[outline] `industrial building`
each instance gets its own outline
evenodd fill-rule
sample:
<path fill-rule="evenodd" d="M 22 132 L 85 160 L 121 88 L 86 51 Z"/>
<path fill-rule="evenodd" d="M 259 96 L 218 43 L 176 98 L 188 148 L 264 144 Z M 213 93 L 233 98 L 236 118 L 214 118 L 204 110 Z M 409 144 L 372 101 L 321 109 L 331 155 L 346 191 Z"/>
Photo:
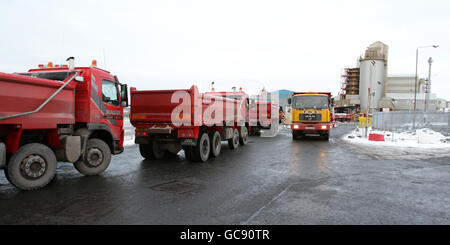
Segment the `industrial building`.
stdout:
<path fill-rule="evenodd" d="M 282 89 L 283 90 L 278 90 L 270 93 L 272 99 L 272 96 L 278 96 L 279 100 L 279 104 L 285 111 L 285 109 L 288 104 L 288 99 L 291 98 L 294 91 Z"/>
<path fill-rule="evenodd" d="M 385 44 L 381 42 L 375 42 L 368 47 L 363 56 L 359 57 L 356 67 L 348 68 L 344 69 L 341 76 L 341 90 L 339 94 L 336 98 L 336 112 L 340 112 L 352 114 L 359 113 L 370 113 L 378 111 L 387 110 L 404 111 L 413 110 L 414 106 L 415 80 L 415 75 L 388 75 L 388 53 L 389 47 Z M 426 100 L 427 94 L 427 80 L 419 77 L 417 81 L 416 100 L 416 110 L 424 110 L 426 105 L 428 111 L 443 110 L 447 105 L 445 100 L 436 98 L 436 95 L 428 91 L 430 100 Z"/>

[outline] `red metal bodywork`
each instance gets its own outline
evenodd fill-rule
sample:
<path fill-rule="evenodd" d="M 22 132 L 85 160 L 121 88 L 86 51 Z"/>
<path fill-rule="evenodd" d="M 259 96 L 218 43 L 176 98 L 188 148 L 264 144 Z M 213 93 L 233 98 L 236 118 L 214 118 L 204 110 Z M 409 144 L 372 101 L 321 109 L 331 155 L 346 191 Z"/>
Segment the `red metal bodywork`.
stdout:
<path fill-rule="evenodd" d="M 241 111 L 240 115 L 238 108 L 242 105 L 239 100 L 224 98 L 219 94 L 207 93 L 203 94 L 199 93 L 196 86 L 192 86 L 189 90 L 145 90 L 139 91 L 134 88 L 130 88 L 131 100 L 130 121 L 136 129 L 136 136 L 149 136 L 153 134 L 169 134 L 176 133 L 175 137 L 182 138 L 192 138 L 197 139 L 199 135 L 199 127 L 206 126 L 214 128 L 220 132 L 225 120 L 234 121 L 233 124 L 227 126 L 234 127 L 238 127 L 237 120 L 240 118 L 245 118 L 245 111 Z M 179 100 L 173 102 L 173 95 L 176 93 L 184 93 L 191 102 L 189 107 L 184 108 L 183 113 L 174 115 L 180 119 L 184 119 L 190 125 L 176 125 L 172 120 L 172 114 L 176 108 L 180 106 L 183 101 Z M 219 112 L 223 112 L 222 117 L 217 116 L 207 117 L 208 113 L 212 110 Z M 221 102 L 220 104 L 214 104 L 215 100 Z M 205 98 L 211 102 L 205 103 Z M 227 110 L 227 108 L 235 108 L 232 110 Z M 216 107 L 220 105 L 223 108 Z"/>
<path fill-rule="evenodd" d="M 336 113 L 334 114 L 335 116 L 335 120 L 338 121 L 342 122 L 347 121 L 351 121 L 351 114 L 343 113 Z"/>
<path fill-rule="evenodd" d="M 68 126 L 83 125 L 87 127 L 108 131 L 111 135 L 117 149 L 123 149 L 123 109 L 120 105 L 113 105 L 102 101 L 102 81 L 107 80 L 113 82 L 117 82 L 114 76 L 108 72 L 95 67 L 77 67 L 74 71 L 83 78 L 83 82 L 72 81 L 46 105 L 39 111 L 33 114 L 0 120 L 0 139 L 5 138 L 8 153 L 15 153 L 18 149 L 21 137 L 25 134 L 45 135 L 47 145 L 56 148 L 60 147 L 58 135 L 58 128 L 62 125 Z M 24 75 L 0 73 L 0 118 L 6 116 L 32 111 L 38 107 L 68 80 L 71 76 L 62 81 L 38 78 Z M 70 72 L 67 67 L 61 68 L 52 68 L 30 69 L 27 73 Z"/>
<path fill-rule="evenodd" d="M 276 112 L 279 116 L 279 105 L 273 102 L 258 102 L 260 101 L 256 102 L 254 107 L 250 109 L 250 117 L 251 125 L 256 127 L 260 126 L 265 127 L 270 127 L 272 123 L 272 110 L 275 114 Z"/>
<path fill-rule="evenodd" d="M 228 92 L 222 91 L 220 92 L 205 92 L 204 95 L 207 96 L 211 96 L 228 98 L 233 99 L 233 98 L 237 100 L 237 112 L 236 116 L 241 120 L 245 120 L 246 123 L 248 123 L 250 114 L 249 109 L 249 100 L 248 96 L 245 92 L 241 91 L 235 92 Z"/>

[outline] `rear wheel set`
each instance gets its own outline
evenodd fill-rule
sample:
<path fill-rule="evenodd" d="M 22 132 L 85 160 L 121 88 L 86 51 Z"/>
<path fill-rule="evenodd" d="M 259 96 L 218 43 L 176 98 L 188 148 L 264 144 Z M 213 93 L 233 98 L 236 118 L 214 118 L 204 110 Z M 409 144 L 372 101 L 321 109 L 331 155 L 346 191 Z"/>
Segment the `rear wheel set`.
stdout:
<path fill-rule="evenodd" d="M 21 146 L 18 151 L 11 156 L 4 170 L 7 178 L 9 182 L 18 188 L 24 190 L 35 190 L 46 186 L 56 176 L 57 160 L 56 155 L 52 149 L 45 145 L 40 143 L 31 143 Z M 88 140 L 85 154 L 80 160 L 74 163 L 74 167 L 81 173 L 85 175 L 97 175 L 103 172 L 109 166 L 111 159 L 111 151 L 109 147 L 103 140 L 93 138 Z"/>
<path fill-rule="evenodd" d="M 239 131 L 236 129 L 234 129 L 233 133 L 232 138 L 228 139 L 228 144 L 230 149 L 234 149 L 233 150 L 238 148 L 239 144 L 239 138 L 240 140 Z"/>
<path fill-rule="evenodd" d="M 157 141 L 153 141 L 148 144 L 139 144 L 139 149 L 141 156 L 148 160 L 159 160 L 163 159 L 166 155 L 166 150 L 162 148 L 162 144 L 161 143 Z"/>
<path fill-rule="evenodd" d="M 12 155 L 5 169 L 5 174 L 10 182 L 12 184 L 18 188 L 24 190 L 33 190 L 41 188 L 47 185 L 54 177 L 56 173 L 57 160 L 55 154 L 50 148 L 43 144 L 37 143 L 30 143 L 19 148 L 19 149 L 16 153 Z"/>
<path fill-rule="evenodd" d="M 239 140 L 240 145 L 244 146 L 245 145 L 249 142 L 248 141 L 249 133 L 247 127 L 243 126 L 242 128 L 241 126 L 241 130 Z"/>
<path fill-rule="evenodd" d="M 215 147 L 212 147 L 210 138 L 215 136 L 211 136 L 207 134 L 209 133 L 204 132 L 199 134 L 200 135 L 197 141 L 197 145 L 195 146 L 185 146 L 183 147 L 185 154 L 187 160 L 197 162 L 203 162 L 207 161 L 210 155 L 219 154 L 220 154 L 220 147 L 217 151 L 217 145 L 214 150 L 211 149 Z M 216 153 L 214 153 L 210 151 L 214 151 Z M 219 138 L 220 140 L 220 136 L 219 134 Z"/>

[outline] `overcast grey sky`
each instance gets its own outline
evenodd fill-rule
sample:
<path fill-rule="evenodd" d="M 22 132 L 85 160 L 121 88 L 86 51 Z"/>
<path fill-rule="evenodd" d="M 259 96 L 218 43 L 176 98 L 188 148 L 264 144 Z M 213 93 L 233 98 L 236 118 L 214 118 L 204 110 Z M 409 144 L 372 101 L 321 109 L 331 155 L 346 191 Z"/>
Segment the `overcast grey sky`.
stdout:
<path fill-rule="evenodd" d="M 419 74 L 423 77 L 428 75 L 427 57 L 433 56 L 432 91 L 440 97 L 450 100 L 450 3 L 446 1 L 423 0 L 419 1 L 288 1 L 236 0 L 218 1 L 210 0 L 110 1 L 23 1 L 1 0 L 0 5 L 0 72 L 19 72 L 49 61 L 63 64 L 68 56 L 76 56 L 76 65 L 89 66 L 92 59 L 97 59 L 99 67 L 104 68 L 119 76 L 120 80 L 140 89 L 164 89 L 187 88 L 194 84 L 198 85 L 201 91 L 210 90 L 210 81 L 215 81 L 217 90 L 229 90 L 233 86 L 242 87 L 250 93 L 255 93 L 263 87 L 271 91 L 284 88 L 299 91 L 332 91 L 335 96 L 340 88 L 340 77 L 343 67 L 354 67 L 357 59 L 372 42 L 381 41 L 389 45 L 389 74 L 415 74 L 415 51 L 417 46 L 439 44 L 439 49 L 421 49 L 419 60 Z"/>

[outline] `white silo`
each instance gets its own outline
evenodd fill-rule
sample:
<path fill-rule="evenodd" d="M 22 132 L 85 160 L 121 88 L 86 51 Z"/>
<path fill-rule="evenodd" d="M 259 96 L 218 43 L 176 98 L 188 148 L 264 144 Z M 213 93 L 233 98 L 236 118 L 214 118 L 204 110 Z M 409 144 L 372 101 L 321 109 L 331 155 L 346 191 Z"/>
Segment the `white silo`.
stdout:
<path fill-rule="evenodd" d="M 380 100 L 384 97 L 385 85 L 387 73 L 387 64 L 388 46 L 381 42 L 377 42 L 368 47 L 365 53 L 364 57 L 360 59 L 360 79 L 359 88 L 360 102 L 361 112 L 366 112 L 370 103 L 370 112 L 378 111 L 380 107 Z M 369 98 L 369 87 L 371 95 Z"/>

